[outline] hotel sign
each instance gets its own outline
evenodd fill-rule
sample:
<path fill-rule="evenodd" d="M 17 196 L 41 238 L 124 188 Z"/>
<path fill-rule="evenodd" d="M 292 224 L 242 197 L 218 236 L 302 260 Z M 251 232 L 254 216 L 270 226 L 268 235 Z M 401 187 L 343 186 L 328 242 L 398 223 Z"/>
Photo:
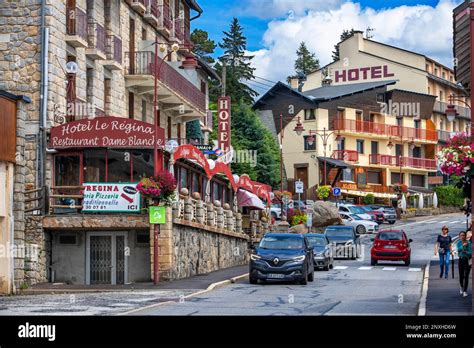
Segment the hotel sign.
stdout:
<path fill-rule="evenodd" d="M 396 75 L 390 72 L 388 65 L 379 65 L 381 66 L 363 67 L 362 68 L 344 69 L 336 70 L 334 74 L 334 80 L 336 83 L 340 82 L 357 81 L 361 81 L 393 77 Z"/>
<path fill-rule="evenodd" d="M 155 135 L 155 126 L 152 124 L 125 118 L 108 116 L 89 119 L 84 119 L 66 123 L 56 127 L 51 128 L 49 147 L 54 149 L 77 148 L 94 148 L 98 147 L 117 148 L 150 148 L 154 148 L 155 140 L 160 148 L 165 144 L 165 130 L 159 126 L 156 138 Z"/>
<path fill-rule="evenodd" d="M 228 153 L 230 151 L 231 141 L 231 101 L 230 97 L 218 97 L 218 137 L 217 141 L 218 143 L 217 147 L 224 151 L 224 153 Z"/>
<path fill-rule="evenodd" d="M 136 188 L 137 183 L 83 183 L 84 187 L 83 212 L 127 212 L 136 213 L 140 212 L 140 194 Z"/>

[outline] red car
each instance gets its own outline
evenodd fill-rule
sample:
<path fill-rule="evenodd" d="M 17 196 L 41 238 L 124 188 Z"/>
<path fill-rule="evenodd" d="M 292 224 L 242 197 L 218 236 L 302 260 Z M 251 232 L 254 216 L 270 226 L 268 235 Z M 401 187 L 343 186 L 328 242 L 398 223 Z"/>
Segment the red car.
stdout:
<path fill-rule="evenodd" d="M 383 212 L 374 210 L 370 207 L 368 206 L 360 205 L 358 206 L 364 210 L 366 214 L 368 214 L 372 217 L 372 221 L 373 221 L 379 224 L 379 225 L 384 223 L 384 219 L 385 221 Z"/>
<path fill-rule="evenodd" d="M 373 240 L 373 245 L 371 249 L 371 265 L 376 265 L 378 261 L 403 261 L 407 267 L 410 264 L 411 252 L 410 242 L 411 243 L 413 239 L 408 239 L 406 233 L 402 230 L 380 230 Z"/>

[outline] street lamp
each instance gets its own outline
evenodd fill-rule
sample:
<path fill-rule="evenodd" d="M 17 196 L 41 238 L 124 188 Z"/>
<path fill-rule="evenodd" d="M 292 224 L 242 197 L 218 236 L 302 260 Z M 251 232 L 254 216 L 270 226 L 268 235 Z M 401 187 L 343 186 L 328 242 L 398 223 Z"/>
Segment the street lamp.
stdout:
<path fill-rule="evenodd" d="M 170 57 L 172 53 L 179 51 L 180 47 L 178 44 L 159 43 L 157 35 L 155 39 L 154 74 L 155 79 L 154 80 L 154 177 L 158 176 L 159 172 L 163 167 L 163 156 L 160 157 L 158 149 L 157 137 L 160 120 L 160 113 L 158 107 L 158 81 L 160 78 L 160 72 L 166 60 Z M 153 275 L 153 282 L 156 286 L 159 282 L 159 256 L 158 258 L 159 248 L 158 243 L 160 231 L 160 224 L 154 224 L 154 236 Z M 191 55 L 186 57 L 185 62 L 184 60 L 180 68 L 187 69 L 195 69 L 197 65 L 195 57 Z M 161 52 L 166 54 L 160 62 L 158 60 L 158 50 Z"/>

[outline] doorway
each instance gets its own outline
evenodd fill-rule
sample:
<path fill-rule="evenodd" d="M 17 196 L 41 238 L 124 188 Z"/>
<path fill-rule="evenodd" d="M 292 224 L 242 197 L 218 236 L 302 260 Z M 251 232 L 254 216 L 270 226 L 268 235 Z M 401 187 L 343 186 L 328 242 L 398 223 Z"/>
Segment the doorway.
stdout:
<path fill-rule="evenodd" d="M 125 284 L 128 282 L 128 265 L 126 252 L 128 248 L 128 243 L 127 232 L 88 232 L 86 244 L 86 285 L 103 284 L 112 284 L 110 285 Z"/>

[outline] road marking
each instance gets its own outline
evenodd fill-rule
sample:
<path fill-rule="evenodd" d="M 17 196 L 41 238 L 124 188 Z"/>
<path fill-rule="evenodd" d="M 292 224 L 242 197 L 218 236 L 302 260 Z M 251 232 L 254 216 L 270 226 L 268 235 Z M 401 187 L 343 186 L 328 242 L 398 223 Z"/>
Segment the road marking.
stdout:
<path fill-rule="evenodd" d="M 381 270 L 388 271 L 394 271 L 398 268 L 394 267 L 385 267 Z"/>
<path fill-rule="evenodd" d="M 336 266 L 334 267 L 333 268 L 333 269 L 338 270 L 343 270 L 348 268 L 348 266 Z"/>
<path fill-rule="evenodd" d="M 455 224 L 461 222 L 458 220 L 456 221 L 450 222 L 451 224 Z"/>
<path fill-rule="evenodd" d="M 363 266 L 358 268 L 360 270 L 370 270 L 374 268 L 370 266 Z"/>
<path fill-rule="evenodd" d="M 408 271 L 411 272 L 419 272 L 423 269 L 419 268 L 409 268 Z"/>
<path fill-rule="evenodd" d="M 441 221 L 438 223 L 443 224 L 449 222 L 449 220 L 444 220 L 446 221 Z"/>
<path fill-rule="evenodd" d="M 412 225 L 419 223 L 420 222 L 411 222 L 413 223 L 401 224 L 397 225 L 397 227 L 404 227 Z M 437 218 L 432 218 L 434 219 L 427 220 L 423 220 L 423 222 L 429 222 L 436 221 Z"/>

